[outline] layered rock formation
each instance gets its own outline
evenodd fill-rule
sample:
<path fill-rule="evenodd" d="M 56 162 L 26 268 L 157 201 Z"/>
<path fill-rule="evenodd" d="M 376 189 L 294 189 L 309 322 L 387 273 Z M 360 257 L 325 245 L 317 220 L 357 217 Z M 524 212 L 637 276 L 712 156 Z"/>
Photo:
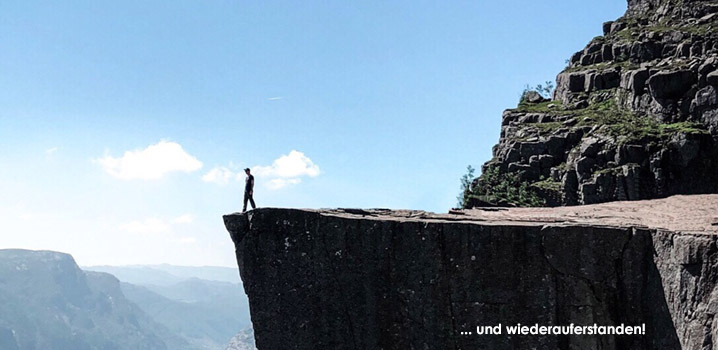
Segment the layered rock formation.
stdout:
<path fill-rule="evenodd" d="M 718 195 L 706 195 L 566 208 L 474 210 L 442 215 L 416 211 L 260 209 L 223 217 L 235 245 L 240 273 L 249 299 L 257 347 L 262 350 L 281 349 L 710 349 L 718 346 L 718 297 L 717 248 L 715 235 L 718 231 Z M 555 336 L 461 335 L 480 326 L 497 324 L 588 325 L 646 325 L 646 335 L 618 336 L 561 335 Z"/>
<path fill-rule="evenodd" d="M 481 175 L 465 195 L 465 207 L 488 206 L 557 206 L 656 198 L 677 194 L 717 193 L 718 187 L 718 1 L 692 0 L 673 1 L 657 0 L 629 0 L 626 16 L 603 25 L 604 35 L 593 39 L 585 48 L 572 56 L 566 69 L 559 74 L 553 100 L 545 101 L 526 95 L 517 108 L 504 111 L 499 144 L 494 147 L 494 158 L 483 166 Z"/>

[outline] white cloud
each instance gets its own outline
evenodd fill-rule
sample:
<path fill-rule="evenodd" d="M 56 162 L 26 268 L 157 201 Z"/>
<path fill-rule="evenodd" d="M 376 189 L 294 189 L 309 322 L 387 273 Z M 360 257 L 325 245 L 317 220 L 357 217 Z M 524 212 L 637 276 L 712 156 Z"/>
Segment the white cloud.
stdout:
<path fill-rule="evenodd" d="M 171 227 L 168 223 L 161 219 L 155 218 L 148 218 L 141 221 L 135 220 L 120 226 L 119 229 L 125 231 L 132 233 L 151 234 L 157 234 L 170 232 Z"/>
<path fill-rule="evenodd" d="M 259 176 L 289 178 L 293 178 L 303 176 L 315 177 L 319 175 L 320 171 L 319 167 L 313 163 L 311 159 L 304 155 L 304 153 L 294 150 L 293 150 L 287 155 L 283 155 L 279 158 L 275 160 L 271 166 L 255 166 L 252 170 L 253 173 Z"/>
<path fill-rule="evenodd" d="M 107 155 L 102 158 L 96 159 L 95 162 L 99 163 L 107 173 L 117 178 L 124 180 L 140 179 L 147 180 L 161 179 L 167 173 L 178 171 L 189 172 L 198 170 L 202 167 L 202 163 L 198 159 L 184 151 L 181 145 L 177 143 L 166 141 L 160 141 L 159 143 L 151 145 L 142 150 L 126 151 L 123 156 L 117 158 Z"/>
<path fill-rule="evenodd" d="M 51 147 L 53 148 L 46 149 L 45 152 L 46 156 L 49 157 L 53 155 L 58 151 L 58 147 Z"/>
<path fill-rule="evenodd" d="M 267 100 L 272 101 L 282 100 L 284 98 L 280 96 L 275 96 L 277 97 L 273 97 L 267 98 Z"/>
<path fill-rule="evenodd" d="M 301 177 L 305 176 L 312 177 L 317 177 L 320 173 L 320 169 L 312 160 L 303 153 L 293 149 L 288 155 L 283 155 L 277 159 L 269 166 L 256 166 L 252 168 L 252 173 L 259 177 L 265 177 L 270 179 L 266 183 L 266 187 L 271 190 L 277 190 L 285 187 L 289 185 L 295 185 L 301 182 Z"/>
<path fill-rule="evenodd" d="M 194 222 L 195 216 L 189 213 L 170 219 L 153 217 L 151 218 L 146 218 L 142 220 L 134 220 L 119 226 L 120 230 L 132 233 L 147 234 L 159 234 L 170 233 L 175 225 L 179 225 L 188 224 Z"/>
<path fill-rule="evenodd" d="M 187 244 L 191 244 L 196 243 L 196 239 L 192 237 L 182 237 L 177 241 L 180 243 Z"/>
<path fill-rule="evenodd" d="M 277 179 L 273 179 L 269 181 L 266 185 L 270 190 L 277 190 L 285 187 L 289 185 L 293 185 L 297 184 L 301 182 L 301 179 L 297 178 L 284 179 L 278 178 Z"/>
<path fill-rule="evenodd" d="M 203 181 L 217 184 L 222 185 L 226 185 L 234 176 L 234 172 L 226 167 L 215 167 L 205 174 L 202 178 Z"/>
<path fill-rule="evenodd" d="M 178 224 L 188 224 L 193 222 L 194 220 L 194 216 L 190 214 L 184 214 L 184 215 L 177 217 L 173 220 L 173 223 Z"/>

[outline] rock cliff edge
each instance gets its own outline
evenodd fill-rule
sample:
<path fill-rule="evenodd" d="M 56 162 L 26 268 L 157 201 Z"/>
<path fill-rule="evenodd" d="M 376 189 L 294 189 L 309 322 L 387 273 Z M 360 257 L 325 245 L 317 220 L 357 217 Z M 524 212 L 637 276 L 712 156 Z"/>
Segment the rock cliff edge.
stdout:
<path fill-rule="evenodd" d="M 718 346 L 718 298 L 716 293 L 718 254 L 715 235 L 718 230 L 718 195 L 697 195 L 646 201 L 610 203 L 579 207 L 516 209 L 478 209 L 435 214 L 418 211 L 261 209 L 223 217 L 234 243 L 240 272 L 249 301 L 258 349 L 681 349 L 709 349 Z M 461 335 L 477 326 L 502 324 L 581 325 L 646 325 L 645 336 L 553 336 Z"/>

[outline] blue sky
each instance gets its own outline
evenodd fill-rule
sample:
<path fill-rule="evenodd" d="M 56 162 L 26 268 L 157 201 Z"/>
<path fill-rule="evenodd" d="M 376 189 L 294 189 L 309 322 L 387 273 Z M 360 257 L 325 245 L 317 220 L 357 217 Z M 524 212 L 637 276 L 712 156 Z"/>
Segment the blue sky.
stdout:
<path fill-rule="evenodd" d="M 259 206 L 288 207 L 377 207 L 418 209 L 443 212 L 455 205 L 461 175 L 469 163 L 477 168 L 491 157 L 491 148 L 498 140 L 502 109 L 514 107 L 524 86 L 554 79 L 571 55 L 600 33 L 602 22 L 615 19 L 625 11 L 625 1 L 399 1 L 100 1 L 0 1 L 0 218 L 0 248 L 50 249 L 71 253 L 82 265 L 159 263 L 234 266 L 233 249 L 220 216 L 241 209 L 243 179 L 241 168 L 252 167 L 257 174 L 256 201 Z"/>

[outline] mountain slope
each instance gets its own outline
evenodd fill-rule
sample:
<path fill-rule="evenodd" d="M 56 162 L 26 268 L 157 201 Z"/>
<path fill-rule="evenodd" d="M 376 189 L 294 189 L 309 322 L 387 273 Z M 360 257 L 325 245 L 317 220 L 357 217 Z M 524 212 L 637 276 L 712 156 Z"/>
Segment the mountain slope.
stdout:
<path fill-rule="evenodd" d="M 187 343 L 147 317 L 138 307 L 126 299 L 120 289 L 119 281 L 111 275 L 92 272 L 86 273 L 79 269 L 72 257 L 66 254 L 48 251 L 0 250 L 0 344 L 9 349 L 16 347 L 23 350 L 46 349 L 145 349 L 149 350 L 174 349 L 192 349 Z"/>
<path fill-rule="evenodd" d="M 572 56 L 566 69 L 559 74 L 553 100 L 545 100 L 535 93 L 524 94 L 517 108 L 504 111 L 499 143 L 493 148 L 493 159 L 482 166 L 482 175 L 474 181 L 464 198 L 464 207 L 499 206 L 556 206 L 599 203 L 612 201 L 660 198 L 676 194 L 718 193 L 718 30 L 718 1 L 695 0 L 686 1 L 630 0 L 625 16 L 603 25 L 604 35 L 595 38 L 583 49 Z"/>
<path fill-rule="evenodd" d="M 207 286 L 206 281 L 195 280 L 182 283 L 176 290 L 170 287 L 139 286 L 123 282 L 121 287 L 124 294 L 155 320 L 194 344 L 207 348 L 219 349 L 228 343 L 238 330 L 250 325 L 248 308 L 247 304 L 242 305 L 241 300 L 246 298 L 241 292 L 240 286 L 221 283 L 213 288 Z M 191 292 L 183 292 L 182 285 L 191 284 L 198 288 Z M 184 298 L 186 301 L 170 298 L 155 291 L 158 289 L 163 290 L 166 294 Z"/>

